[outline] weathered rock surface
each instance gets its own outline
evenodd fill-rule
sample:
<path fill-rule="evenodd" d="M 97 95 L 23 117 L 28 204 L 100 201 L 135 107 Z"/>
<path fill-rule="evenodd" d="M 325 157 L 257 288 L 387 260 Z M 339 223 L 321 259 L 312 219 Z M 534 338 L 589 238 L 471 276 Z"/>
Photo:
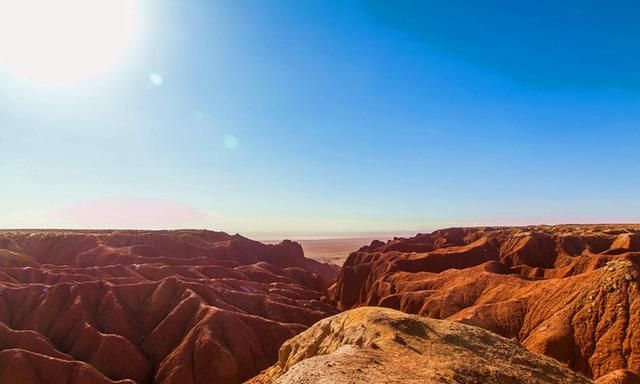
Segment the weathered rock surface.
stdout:
<path fill-rule="evenodd" d="M 519 340 L 529 350 L 551 356 L 589 377 L 599 378 L 622 368 L 640 374 L 640 226 L 580 225 L 511 228 L 454 228 L 404 239 L 395 239 L 386 243 L 376 242 L 351 254 L 340 272 L 333 294 L 340 308 L 345 309 L 361 306 L 379 305 L 434 318 L 452 320 L 485 328 L 503 336 Z"/>
<path fill-rule="evenodd" d="M 640 377 L 631 371 L 626 369 L 621 369 L 619 370 L 613 371 L 603 376 L 596 380 L 595 384 L 640 384 Z"/>
<path fill-rule="evenodd" d="M 274 245 L 265 245 L 237 235 L 206 231 L 2 231 L 0 235 L 0 382 L 15 383 L 171 383 L 240 383 L 272 364 L 282 343 L 319 320 L 338 311 L 323 298 L 336 273 L 334 267 L 305 258 L 299 244 L 287 241 Z"/>
<path fill-rule="evenodd" d="M 322 320 L 301 334 L 286 342 L 280 350 L 278 362 L 248 383 L 255 384 L 277 384 L 382 383 L 423 384 L 433 383 L 478 384 L 485 383 L 536 384 L 559 383 L 586 384 L 592 382 L 553 359 L 530 352 L 515 341 L 504 338 L 479 328 L 445 320 L 436 320 L 379 307 L 362 307 Z"/>

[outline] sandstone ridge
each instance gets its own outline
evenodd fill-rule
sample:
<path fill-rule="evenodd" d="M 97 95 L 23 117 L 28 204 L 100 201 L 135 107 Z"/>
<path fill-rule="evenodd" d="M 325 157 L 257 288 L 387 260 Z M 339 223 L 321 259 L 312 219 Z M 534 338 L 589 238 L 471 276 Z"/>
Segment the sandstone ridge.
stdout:
<path fill-rule="evenodd" d="M 506 337 L 517 339 L 529 350 L 550 356 L 589 377 L 598 378 L 620 369 L 640 374 L 640 226 L 592 225 L 566 225 L 511 228 L 451 228 L 409 238 L 397 238 L 386 243 L 375 242 L 351 254 L 341 270 L 333 291 L 334 299 L 343 310 L 359 306 L 379 305 L 433 318 L 452 320 L 481 327 Z"/>
<path fill-rule="evenodd" d="M 338 311 L 324 299 L 326 288 L 335 278 L 336 268 L 305 258 L 299 244 L 288 241 L 275 245 L 265 245 L 238 235 L 207 231 L 1 231 L 0 239 L 0 381 L 10 383 L 177 383 L 239 383 L 251 377 L 274 362 L 283 342 L 319 320 Z"/>
<path fill-rule="evenodd" d="M 320 321 L 309 329 L 285 343 L 280 350 L 279 362 L 248 383 L 263 384 L 395 383 L 412 384 L 435 383 L 467 384 L 496 383 L 526 384 L 561 383 L 586 384 L 592 382 L 551 358 L 532 353 L 515 342 L 479 328 L 448 321 L 430 319 L 380 307 L 360 307 Z"/>

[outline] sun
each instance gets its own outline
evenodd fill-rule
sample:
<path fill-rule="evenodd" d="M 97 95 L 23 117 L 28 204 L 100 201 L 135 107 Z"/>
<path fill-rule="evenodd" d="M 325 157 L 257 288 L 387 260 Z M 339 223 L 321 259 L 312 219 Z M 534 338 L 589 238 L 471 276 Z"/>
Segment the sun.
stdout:
<path fill-rule="evenodd" d="M 131 43 L 136 27 L 136 0 L 0 0 L 0 70 L 5 70 L 36 83 L 49 84 L 74 83 L 97 76 L 111 69 L 122 57 Z"/>

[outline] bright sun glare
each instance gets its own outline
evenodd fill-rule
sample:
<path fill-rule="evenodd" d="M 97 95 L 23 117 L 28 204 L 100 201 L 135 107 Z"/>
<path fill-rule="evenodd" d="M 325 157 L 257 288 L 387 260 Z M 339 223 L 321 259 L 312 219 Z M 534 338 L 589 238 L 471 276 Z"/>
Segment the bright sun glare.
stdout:
<path fill-rule="evenodd" d="M 135 0 L 0 0 L 0 66 L 14 74 L 37 83 L 52 84 L 73 83 L 96 76 L 107 71 L 120 60 L 132 40 L 136 23 Z"/>

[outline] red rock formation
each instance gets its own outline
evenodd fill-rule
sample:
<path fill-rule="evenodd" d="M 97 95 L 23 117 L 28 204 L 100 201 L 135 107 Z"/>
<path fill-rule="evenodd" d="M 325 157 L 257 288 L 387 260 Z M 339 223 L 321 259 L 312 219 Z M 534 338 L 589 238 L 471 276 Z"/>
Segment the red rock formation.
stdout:
<path fill-rule="evenodd" d="M 521 228 L 477 228 L 440 230 L 430 234 L 421 234 L 409 239 L 395 239 L 385 244 L 376 242 L 351 254 L 340 272 L 333 294 L 341 310 L 364 305 L 379 305 L 436 318 L 453 320 L 483 327 L 506 337 L 516 338 L 530 350 L 552 356 L 588 376 L 597 378 L 619 369 L 640 373 L 640 226 L 541 226 Z"/>
<path fill-rule="evenodd" d="M 237 235 L 206 231 L 0 231 L 0 376 L 3 382 L 20 383 L 60 382 L 75 383 L 104 383 L 116 381 L 141 383 L 236 383 L 244 381 L 274 362 L 281 344 L 320 319 L 338 312 L 322 298 L 328 285 L 334 281 L 336 271 L 333 267 L 305 258 L 299 244 L 288 241 L 275 245 L 265 245 Z"/>
<path fill-rule="evenodd" d="M 636 384 L 640 383 L 640 377 L 631 371 L 625 369 L 622 369 L 611 372 L 595 381 L 596 384 Z"/>
<path fill-rule="evenodd" d="M 373 307 L 362 307 L 347 311 L 320 321 L 304 332 L 287 341 L 280 350 L 278 363 L 247 382 L 251 384 L 329 384 L 334 383 L 367 384 L 371 383 L 418 384 L 430 383 L 449 384 L 493 383 L 498 384 L 549 384 L 553 383 L 592 384 L 589 380 L 553 359 L 528 351 L 515 341 L 504 338 L 482 329 L 444 320 L 436 320 L 407 314 L 387 308 Z"/>

